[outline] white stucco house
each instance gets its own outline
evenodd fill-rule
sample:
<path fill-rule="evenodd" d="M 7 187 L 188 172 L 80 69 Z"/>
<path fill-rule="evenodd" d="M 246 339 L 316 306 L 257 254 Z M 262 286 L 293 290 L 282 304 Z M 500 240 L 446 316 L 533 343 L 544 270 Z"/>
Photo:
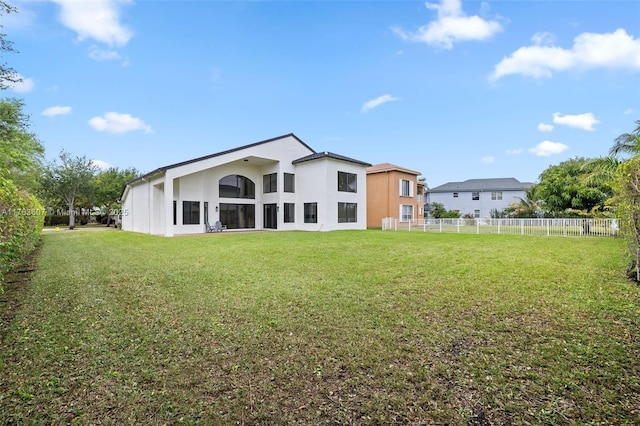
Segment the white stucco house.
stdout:
<path fill-rule="evenodd" d="M 489 218 L 493 209 L 500 211 L 508 207 L 511 203 L 520 201 L 520 198 L 526 199 L 526 192 L 534 183 L 521 182 L 514 178 L 492 178 L 488 179 L 471 179 L 461 182 L 451 182 L 426 190 L 426 203 L 429 205 L 434 202 L 442 203 L 447 210 L 458 210 L 462 216 L 469 214 L 476 218 Z"/>
<path fill-rule="evenodd" d="M 159 168 L 128 183 L 122 192 L 122 230 L 167 236 L 204 233 L 206 223 L 220 222 L 228 230 L 257 229 L 324 231 L 351 229 L 366 229 L 366 168 L 371 164 L 329 152 L 316 152 L 292 133 L 213 154 Z"/>

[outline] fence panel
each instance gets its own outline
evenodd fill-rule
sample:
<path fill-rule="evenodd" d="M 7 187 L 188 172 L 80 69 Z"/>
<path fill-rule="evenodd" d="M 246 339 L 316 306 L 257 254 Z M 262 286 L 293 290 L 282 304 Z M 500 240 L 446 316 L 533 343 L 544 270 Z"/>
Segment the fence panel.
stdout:
<path fill-rule="evenodd" d="M 401 230 L 446 233 L 503 234 L 507 235 L 540 236 L 564 236 L 568 237 L 575 236 L 605 236 L 610 237 L 619 235 L 619 219 L 594 218 L 588 219 L 571 218 L 561 219 L 420 219 L 408 221 L 402 221 L 396 218 L 383 218 L 382 223 L 382 230 Z"/>

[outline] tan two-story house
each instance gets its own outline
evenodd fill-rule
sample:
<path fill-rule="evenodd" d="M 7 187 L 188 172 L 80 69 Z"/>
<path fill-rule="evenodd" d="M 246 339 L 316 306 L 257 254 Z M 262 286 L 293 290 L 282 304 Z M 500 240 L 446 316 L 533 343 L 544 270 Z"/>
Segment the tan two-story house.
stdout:
<path fill-rule="evenodd" d="M 410 221 L 416 219 L 422 219 L 424 215 L 424 182 L 419 181 L 420 172 L 408 169 L 387 163 L 383 163 L 371 166 L 366 168 L 367 190 L 367 227 L 381 227 L 383 218 L 397 218 L 401 221 Z"/>

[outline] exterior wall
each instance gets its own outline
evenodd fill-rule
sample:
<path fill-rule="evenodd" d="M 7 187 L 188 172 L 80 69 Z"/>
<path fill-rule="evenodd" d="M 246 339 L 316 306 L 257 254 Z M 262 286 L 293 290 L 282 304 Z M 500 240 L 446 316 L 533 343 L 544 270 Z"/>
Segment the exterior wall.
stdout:
<path fill-rule="evenodd" d="M 196 234 L 205 232 L 205 221 L 212 223 L 220 219 L 219 203 L 255 205 L 255 229 L 264 229 L 264 204 L 277 204 L 277 229 L 322 231 L 340 229 L 366 229 L 366 179 L 365 166 L 354 163 L 325 158 L 295 164 L 291 162 L 314 153 L 292 136 L 280 139 L 177 166 L 168 169 L 149 182 L 143 179 L 130 186 L 124 196 L 123 207 L 123 230 L 170 236 L 177 234 Z M 255 188 L 255 199 L 223 198 L 219 196 L 219 180 L 228 175 L 241 175 L 253 181 Z M 357 193 L 337 192 L 337 171 L 342 171 L 357 174 L 358 184 Z M 338 223 L 338 202 L 353 202 L 358 204 L 357 223 Z M 200 224 L 183 224 L 183 201 L 200 202 Z M 318 223 L 304 223 L 304 202 L 318 202 Z M 263 175 L 277 173 L 278 185 L 277 192 L 263 194 Z M 284 202 L 295 204 L 295 223 L 284 223 Z M 284 192 L 284 172 L 295 175 L 295 193 Z M 208 203 L 208 218 L 205 217 L 204 203 Z M 174 200 L 176 204 L 175 226 L 173 208 Z"/>
<path fill-rule="evenodd" d="M 427 203 L 437 202 L 444 205 L 445 209 L 450 210 L 458 210 L 463 217 L 466 214 L 474 215 L 474 210 L 480 210 L 480 218 L 486 218 L 490 217 L 490 212 L 494 209 L 501 210 L 507 207 L 513 202 L 519 201 L 518 197 L 522 198 L 526 198 L 525 191 L 520 190 L 516 191 L 479 191 L 479 200 L 472 200 L 472 192 L 464 191 L 459 191 L 457 199 L 453 197 L 453 192 L 432 193 L 428 193 Z M 502 200 L 491 200 L 492 192 L 502 192 Z"/>
<path fill-rule="evenodd" d="M 327 158 L 297 164 L 296 185 L 297 200 L 296 207 L 296 229 L 312 231 L 324 231 L 354 229 L 362 230 L 367 228 L 367 184 L 365 167 L 354 164 Z M 338 202 L 357 203 L 357 222 L 338 223 Z M 338 191 L 338 171 L 357 174 L 357 193 Z M 318 206 L 318 214 L 317 223 L 304 223 L 304 204 L 316 202 Z"/>
<path fill-rule="evenodd" d="M 413 208 L 413 219 L 420 219 L 424 203 L 418 201 L 418 186 L 417 176 L 396 170 L 380 172 L 367 174 L 367 201 L 368 205 L 367 214 L 367 222 L 369 227 L 377 227 L 381 226 L 383 218 L 390 217 L 402 219 L 402 205 L 411 205 Z M 406 180 L 412 182 L 412 189 L 411 196 L 400 196 L 400 180 Z"/>

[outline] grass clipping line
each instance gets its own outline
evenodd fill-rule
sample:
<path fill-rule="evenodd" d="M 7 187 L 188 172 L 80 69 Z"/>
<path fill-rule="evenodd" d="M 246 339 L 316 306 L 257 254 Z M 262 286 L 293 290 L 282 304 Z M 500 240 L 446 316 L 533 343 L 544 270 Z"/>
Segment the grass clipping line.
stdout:
<path fill-rule="evenodd" d="M 280 232 L 164 238 L 114 231 L 45 234 L 37 269 L 17 313 L 4 333 L 0 353 L 0 423 L 152 424 L 179 423 L 192 424 L 390 424 L 530 424 L 635 423 L 640 422 L 640 318 L 640 290 L 624 278 L 623 241 L 616 239 L 587 239 L 391 233 L 379 231 L 352 231 L 325 233 Z"/>

